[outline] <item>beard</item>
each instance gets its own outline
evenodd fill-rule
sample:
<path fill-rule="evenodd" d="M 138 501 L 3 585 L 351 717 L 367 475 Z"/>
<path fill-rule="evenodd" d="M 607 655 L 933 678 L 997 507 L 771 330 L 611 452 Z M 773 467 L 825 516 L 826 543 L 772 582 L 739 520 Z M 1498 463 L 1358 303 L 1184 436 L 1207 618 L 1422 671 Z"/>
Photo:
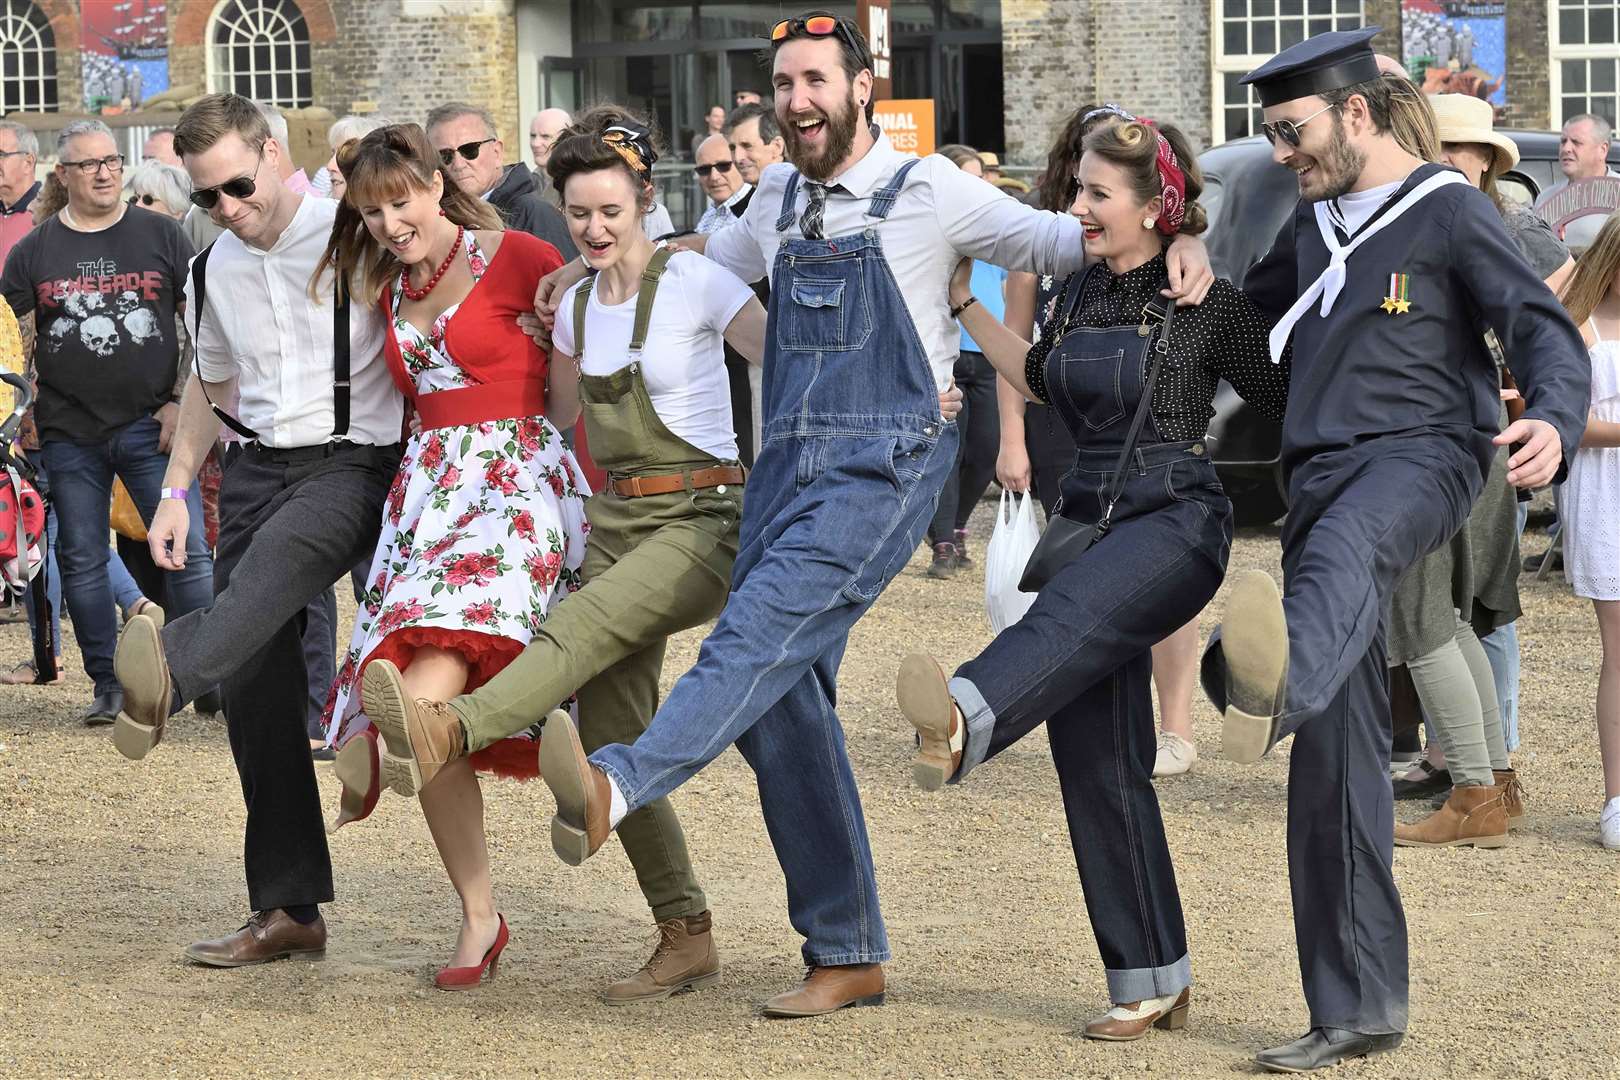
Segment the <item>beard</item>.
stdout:
<path fill-rule="evenodd" d="M 808 179 L 819 182 L 830 179 L 838 167 L 849 156 L 860 120 L 859 109 L 852 90 L 839 114 L 826 116 L 824 142 L 819 151 L 811 148 L 801 138 L 797 127 L 791 117 L 781 126 L 786 158 Z"/>
<path fill-rule="evenodd" d="M 1333 116 L 1333 133 L 1324 154 L 1317 158 L 1316 170 L 1319 175 L 1311 193 L 1302 192 L 1311 202 L 1335 199 L 1351 191 L 1366 164 L 1366 152 L 1349 145 L 1341 119 L 1336 112 Z"/>

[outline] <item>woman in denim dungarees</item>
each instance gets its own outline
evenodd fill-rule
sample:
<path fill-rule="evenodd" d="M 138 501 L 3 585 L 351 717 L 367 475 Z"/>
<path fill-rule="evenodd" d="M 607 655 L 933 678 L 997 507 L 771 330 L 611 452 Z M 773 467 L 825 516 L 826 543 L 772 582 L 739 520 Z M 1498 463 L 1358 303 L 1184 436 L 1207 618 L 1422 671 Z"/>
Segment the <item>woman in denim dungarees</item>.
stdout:
<path fill-rule="evenodd" d="M 1225 378 L 1262 411 L 1279 417 L 1287 396 L 1288 368 L 1269 362 L 1266 319 L 1228 281 L 1219 280 L 1202 306 L 1178 310 L 1155 384 L 1148 386 L 1148 361 L 1161 331 L 1148 303 L 1162 308 L 1163 246 L 1173 234 L 1202 232 L 1201 179 L 1183 136 L 1167 124 L 1158 130 L 1130 118 L 1087 135 L 1072 212 L 1085 226 L 1087 253 L 1103 260 L 1070 278 L 1034 349 L 972 302 L 960 270 L 952 283 L 953 308 L 1004 378 L 1030 400 L 1051 405 L 1075 437 L 1078 454 L 1062 485 L 1061 514 L 1080 523 L 1110 520 L 1110 532 L 1051 579 L 1027 614 L 949 678 L 933 657 L 916 653 L 901 663 L 898 702 L 920 736 L 915 778 L 925 789 L 955 782 L 1044 722 L 1058 771 L 1087 908 L 1105 967 L 1113 1008 L 1086 1026 L 1087 1037 L 1118 1041 L 1140 1038 L 1153 1025 L 1176 1030 L 1185 1023 L 1191 974 L 1177 889 L 1151 777 L 1156 748 L 1150 689 L 1150 647 L 1200 613 L 1222 582 L 1231 539 L 1231 512 L 1202 441 L 1218 379 Z M 1119 455 L 1144 392 L 1152 400 L 1117 503 L 1104 505 Z"/>

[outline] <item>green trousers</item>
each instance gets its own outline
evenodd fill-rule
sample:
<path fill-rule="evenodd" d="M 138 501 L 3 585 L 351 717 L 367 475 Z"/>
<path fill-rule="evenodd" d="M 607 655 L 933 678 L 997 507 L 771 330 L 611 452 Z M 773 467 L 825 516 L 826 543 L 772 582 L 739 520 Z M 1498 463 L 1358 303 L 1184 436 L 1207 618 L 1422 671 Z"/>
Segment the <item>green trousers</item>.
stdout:
<path fill-rule="evenodd" d="M 659 702 L 659 682 L 668 636 L 716 618 L 726 600 L 737 550 L 742 487 L 729 485 L 725 488 L 628 498 L 606 491 L 587 500 L 587 516 L 591 526 L 582 573 L 586 584 L 554 607 L 522 654 L 484 686 L 449 703 L 461 717 L 473 751 L 528 728 L 572 694 L 578 696 L 580 737 L 587 753 L 612 743 L 632 744 L 652 719 Z M 656 921 L 703 912 L 708 905 L 691 865 L 680 823 L 668 799 L 660 799 L 627 816 L 617 830 Z"/>

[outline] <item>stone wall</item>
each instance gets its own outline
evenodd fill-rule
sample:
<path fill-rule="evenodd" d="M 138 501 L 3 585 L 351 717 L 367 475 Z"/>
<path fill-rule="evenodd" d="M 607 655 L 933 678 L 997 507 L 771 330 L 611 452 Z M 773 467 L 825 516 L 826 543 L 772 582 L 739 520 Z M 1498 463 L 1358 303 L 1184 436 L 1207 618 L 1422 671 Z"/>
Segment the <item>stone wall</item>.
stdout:
<path fill-rule="evenodd" d="M 1505 126 L 1523 129 L 1543 129 L 1551 126 L 1551 112 L 1549 73 L 1549 36 L 1546 4 L 1514 2 L 1508 4 L 1507 23 L 1507 101 Z"/>
<path fill-rule="evenodd" d="M 1196 148 L 1208 145 L 1211 135 L 1211 62 L 1209 4 L 1204 0 L 1162 0 L 1153 18 L 1145 18 L 1140 0 L 1093 0 L 1093 14 L 1096 96 L 1103 101 L 1115 101 L 1139 115 L 1172 122 L 1186 133 Z"/>
<path fill-rule="evenodd" d="M 1022 164 L 1042 164 L 1057 132 L 1073 108 L 1095 99 L 1096 80 L 1093 65 L 1092 20 L 1093 0 L 1002 0 L 1002 16 L 1006 161 Z"/>

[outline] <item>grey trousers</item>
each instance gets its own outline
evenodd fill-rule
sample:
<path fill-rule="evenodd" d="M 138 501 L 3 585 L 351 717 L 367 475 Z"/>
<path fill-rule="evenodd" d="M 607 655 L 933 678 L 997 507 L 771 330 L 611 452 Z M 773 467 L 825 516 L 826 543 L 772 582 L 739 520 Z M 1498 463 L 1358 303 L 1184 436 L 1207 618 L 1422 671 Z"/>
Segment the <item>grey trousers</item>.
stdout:
<path fill-rule="evenodd" d="M 329 588 L 306 608 L 306 625 L 301 640 L 307 673 L 308 697 L 307 732 L 309 739 L 325 739 L 322 717 L 327 697 L 335 680 L 337 616 L 336 587 Z"/>
<path fill-rule="evenodd" d="M 1429 653 L 1408 660 L 1407 665 L 1434 738 L 1446 755 L 1446 764 L 1455 784 L 1490 786 L 1494 783 L 1493 769 L 1507 769 L 1509 765 L 1495 683 L 1489 660 L 1470 623 L 1458 617 L 1455 637 Z"/>
<path fill-rule="evenodd" d="M 377 447 L 341 443 L 282 452 L 249 446 L 225 471 L 222 485 L 214 604 L 169 623 L 163 630 L 163 643 L 178 697 L 185 702 L 213 685 L 222 686 L 230 741 L 247 809 L 244 855 L 250 905 L 254 911 L 327 902 L 333 898 L 332 875 L 307 732 L 309 682 L 301 640 L 308 621 L 304 610 L 376 544 L 386 495 L 399 463 L 399 446 Z"/>

